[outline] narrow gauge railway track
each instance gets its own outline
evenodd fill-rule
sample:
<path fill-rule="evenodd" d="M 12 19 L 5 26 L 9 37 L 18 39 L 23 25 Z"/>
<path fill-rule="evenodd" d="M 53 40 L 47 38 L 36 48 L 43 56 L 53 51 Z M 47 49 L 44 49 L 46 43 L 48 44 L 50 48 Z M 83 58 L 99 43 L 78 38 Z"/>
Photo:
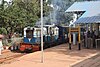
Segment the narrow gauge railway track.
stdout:
<path fill-rule="evenodd" d="M 2 64 L 11 63 L 13 61 L 17 60 L 17 58 L 22 56 L 26 54 L 20 53 L 16 53 L 9 51 L 5 51 L 5 53 L 4 51 L 0 57 L 0 66 Z"/>
<path fill-rule="evenodd" d="M 9 50 L 6 50 L 2 51 L 2 55 L 3 54 L 11 51 Z"/>

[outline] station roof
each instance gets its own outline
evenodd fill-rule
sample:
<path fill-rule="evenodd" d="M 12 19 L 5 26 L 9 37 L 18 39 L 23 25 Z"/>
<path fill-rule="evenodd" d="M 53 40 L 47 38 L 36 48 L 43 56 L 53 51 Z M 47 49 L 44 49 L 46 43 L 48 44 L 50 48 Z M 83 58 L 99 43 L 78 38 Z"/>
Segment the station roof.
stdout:
<path fill-rule="evenodd" d="M 79 18 L 78 19 L 78 20 L 73 23 L 100 23 L 100 1 L 85 1 L 83 2 L 76 2 L 65 11 L 66 12 L 83 12 L 84 11 L 83 15 Z"/>

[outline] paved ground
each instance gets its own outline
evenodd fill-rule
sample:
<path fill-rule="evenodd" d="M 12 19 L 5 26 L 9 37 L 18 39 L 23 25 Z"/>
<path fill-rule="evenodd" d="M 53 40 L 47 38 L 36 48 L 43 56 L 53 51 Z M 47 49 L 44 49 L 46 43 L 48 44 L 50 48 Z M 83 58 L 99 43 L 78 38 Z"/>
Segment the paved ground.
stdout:
<path fill-rule="evenodd" d="M 82 67 L 82 65 L 87 64 L 87 65 L 88 66 L 83 66 L 85 67 L 89 67 L 88 64 L 88 62 L 91 62 L 91 60 L 87 60 L 91 58 L 93 59 L 100 58 L 99 56 L 99 52 L 100 50 L 90 49 L 83 49 L 82 47 L 82 50 L 78 51 L 76 46 L 73 46 L 71 51 L 70 49 L 69 51 L 68 46 L 67 44 L 64 44 L 51 48 L 44 50 L 44 63 L 41 63 L 41 53 L 40 51 L 28 54 L 21 57 L 17 59 L 18 60 L 12 63 L 8 64 L 7 64 L 0 66 L 1 67 L 79 67 L 77 66 Z M 100 62 L 97 63 L 99 64 Z M 94 61 L 96 62 L 96 60 Z M 96 65 L 98 64 L 96 64 L 94 64 Z M 85 61 L 87 62 L 84 62 Z M 91 66 L 91 63 L 90 64 Z M 93 67 L 93 64 L 92 65 Z"/>

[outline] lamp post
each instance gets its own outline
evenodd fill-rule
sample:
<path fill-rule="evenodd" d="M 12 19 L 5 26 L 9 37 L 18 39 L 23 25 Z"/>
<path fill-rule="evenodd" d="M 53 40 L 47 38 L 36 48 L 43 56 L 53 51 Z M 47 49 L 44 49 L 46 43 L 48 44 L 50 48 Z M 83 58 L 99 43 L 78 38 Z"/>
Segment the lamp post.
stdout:
<path fill-rule="evenodd" d="M 43 63 L 43 57 L 44 59 L 43 52 L 43 0 L 41 0 L 41 63 Z"/>

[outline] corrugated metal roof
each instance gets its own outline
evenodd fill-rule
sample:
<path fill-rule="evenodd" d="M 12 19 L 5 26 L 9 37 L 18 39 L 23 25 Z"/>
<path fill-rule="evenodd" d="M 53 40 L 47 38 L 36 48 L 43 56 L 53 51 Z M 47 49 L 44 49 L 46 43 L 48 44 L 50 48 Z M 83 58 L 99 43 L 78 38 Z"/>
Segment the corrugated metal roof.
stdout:
<path fill-rule="evenodd" d="M 78 20 L 74 22 L 75 24 L 78 23 L 100 23 L 100 16 L 93 16 L 91 17 L 82 17 L 78 19 Z"/>
<path fill-rule="evenodd" d="M 68 8 L 65 12 L 74 12 L 85 11 L 85 13 L 74 23 L 100 23 L 100 1 L 86 1 L 84 2 L 75 2 L 72 6 Z"/>

